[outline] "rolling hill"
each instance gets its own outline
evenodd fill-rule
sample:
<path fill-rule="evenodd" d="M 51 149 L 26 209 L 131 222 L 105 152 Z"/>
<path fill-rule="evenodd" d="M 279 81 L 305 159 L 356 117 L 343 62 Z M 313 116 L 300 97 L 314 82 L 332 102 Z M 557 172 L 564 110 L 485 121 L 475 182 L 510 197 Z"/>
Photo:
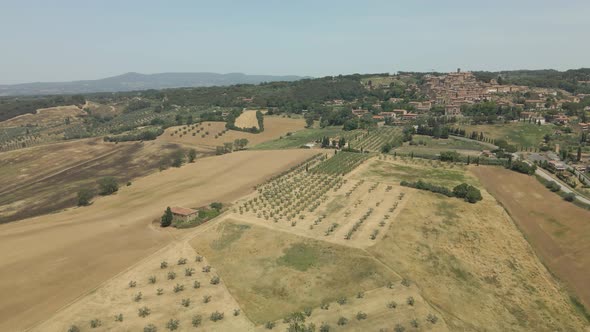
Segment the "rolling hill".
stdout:
<path fill-rule="evenodd" d="M 41 82 L 10 85 L 0 85 L 0 96 L 37 95 L 78 94 L 101 92 L 111 92 L 188 87 L 223 86 L 237 84 L 255 84 L 272 81 L 294 81 L 303 78 L 298 76 L 249 75 L 241 73 L 234 73 L 222 74 L 205 72 L 187 73 L 168 73 L 146 74 L 131 72 L 122 75 L 95 80 L 86 80 L 66 82 Z"/>

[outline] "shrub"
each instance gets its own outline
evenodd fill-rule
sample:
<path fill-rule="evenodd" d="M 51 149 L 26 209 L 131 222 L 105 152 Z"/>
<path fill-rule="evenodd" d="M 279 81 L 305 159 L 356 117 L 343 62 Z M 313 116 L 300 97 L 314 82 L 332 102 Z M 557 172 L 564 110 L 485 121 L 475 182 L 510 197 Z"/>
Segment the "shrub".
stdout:
<path fill-rule="evenodd" d="M 203 272 L 207 273 L 210 272 L 211 268 L 208 264 L 206 267 L 205 265 L 202 269 L 202 273 Z"/>
<path fill-rule="evenodd" d="M 303 311 L 306 316 L 309 317 L 311 316 L 312 312 L 312 308 L 310 307 L 305 307 Z"/>
<path fill-rule="evenodd" d="M 223 319 L 224 317 L 224 313 L 221 313 L 217 311 L 216 311 L 211 314 L 210 319 L 211 321 L 216 322 Z"/>
<path fill-rule="evenodd" d="M 433 323 L 431 324 L 435 324 L 438 320 L 438 317 L 437 316 L 432 314 L 428 314 L 427 318 L 426 318 L 428 322 Z"/>
<path fill-rule="evenodd" d="M 210 295 L 206 295 L 204 296 L 203 297 L 203 303 L 209 303 L 211 299 L 211 296 Z"/>
<path fill-rule="evenodd" d="M 560 188 L 559 184 L 554 181 L 551 181 L 547 182 L 546 187 L 551 191 L 553 192 L 557 192 L 561 189 Z"/>
<path fill-rule="evenodd" d="M 136 281 L 132 281 L 134 280 L 130 281 L 129 282 L 128 284 L 129 288 L 135 288 L 136 286 Z"/>
<path fill-rule="evenodd" d="M 324 322 L 323 321 L 320 327 L 320 330 L 318 331 L 323 332 L 329 332 L 330 330 L 330 325 Z"/>
<path fill-rule="evenodd" d="M 347 298 L 345 297 L 340 297 L 337 301 L 338 304 L 343 305 L 347 303 Z"/>
<path fill-rule="evenodd" d="M 193 163 L 197 156 L 197 153 L 195 149 L 190 149 L 188 155 L 188 159 L 190 163 Z M 193 133 L 193 136 L 197 135 L 195 134 L 197 133 Z"/>
<path fill-rule="evenodd" d="M 199 255 L 198 254 L 195 258 L 195 262 L 202 262 L 203 257 Z"/>
<path fill-rule="evenodd" d="M 222 210 L 223 204 L 219 202 L 215 202 L 210 204 L 210 208 L 214 209 L 218 211 Z"/>
<path fill-rule="evenodd" d="M 187 263 L 187 259 L 185 258 L 180 258 L 177 263 L 179 265 L 185 265 Z"/>
<path fill-rule="evenodd" d="M 186 298 L 181 300 L 181 305 L 185 307 L 189 307 L 191 302 L 190 298 Z"/>
<path fill-rule="evenodd" d="M 155 284 L 157 280 L 156 276 L 151 276 L 148 278 L 148 282 L 151 284 Z"/>
<path fill-rule="evenodd" d="M 240 309 L 234 309 L 233 314 L 235 316 L 239 316 L 240 314 Z"/>
<path fill-rule="evenodd" d="M 364 298 L 364 292 L 358 292 L 357 294 L 357 298 L 360 298 L 358 299 L 363 298 Z"/>
<path fill-rule="evenodd" d="M 322 303 L 320 307 L 320 308 L 324 310 L 328 310 L 330 305 L 329 303 L 325 302 L 326 303 Z"/>
<path fill-rule="evenodd" d="M 91 201 L 95 194 L 94 190 L 88 188 L 84 188 L 79 190 L 77 194 L 78 200 L 78 206 L 87 206 L 91 204 Z"/>
<path fill-rule="evenodd" d="M 166 227 L 170 226 L 174 218 L 170 208 L 168 206 L 161 218 L 160 222 L 160 226 L 162 227 Z"/>
<path fill-rule="evenodd" d="M 396 324 L 394 328 L 394 331 L 397 332 L 404 332 L 405 330 L 405 328 L 400 324 Z"/>
<path fill-rule="evenodd" d="M 167 279 L 170 280 L 174 280 L 176 277 L 176 273 L 172 271 L 169 271 L 167 275 Z"/>
<path fill-rule="evenodd" d="M 410 297 L 407 298 L 407 304 L 411 306 L 413 306 L 415 302 L 414 298 L 410 296 Z"/>
<path fill-rule="evenodd" d="M 418 328 L 419 326 L 418 320 L 417 319 L 413 319 L 412 321 L 411 319 L 410 325 L 415 328 Z"/>
<path fill-rule="evenodd" d="M 535 173 L 537 167 L 534 165 L 529 165 L 528 163 L 521 161 L 515 161 L 511 163 L 510 168 L 511 170 L 525 174 L 531 175 Z"/>
<path fill-rule="evenodd" d="M 194 290 L 195 289 L 201 288 L 199 287 L 201 286 L 199 281 L 194 281 L 193 286 Z"/>
<path fill-rule="evenodd" d="M 171 319 L 167 322 L 166 327 L 169 331 L 177 330 L 179 326 L 179 320 Z"/>
<path fill-rule="evenodd" d="M 210 282 L 212 285 L 216 285 L 219 284 L 220 280 L 221 279 L 217 276 L 215 276 L 211 278 Z"/>
<path fill-rule="evenodd" d="M 142 297 L 142 293 L 140 292 L 138 292 L 134 297 L 134 301 L 137 302 L 141 301 Z"/>
<path fill-rule="evenodd" d="M 195 270 L 192 268 L 186 268 L 185 271 L 185 276 L 189 277 L 192 276 Z"/>
<path fill-rule="evenodd" d="M 98 183 L 99 189 L 98 194 L 101 195 L 110 195 L 118 191 L 119 188 L 116 179 L 113 177 L 103 177 L 97 181 Z"/>
<path fill-rule="evenodd" d="M 123 322 L 123 314 L 121 313 L 120 312 L 117 316 L 116 314 L 114 318 L 116 322 Z"/>
<path fill-rule="evenodd" d="M 402 285 L 406 287 L 409 287 L 411 283 L 409 279 L 403 278 L 401 282 Z"/>
<path fill-rule="evenodd" d="M 392 301 L 388 303 L 387 306 L 387 307 L 391 309 L 395 309 L 397 307 L 397 303 L 394 301 Z"/>
<path fill-rule="evenodd" d="M 162 269 L 164 269 L 168 267 L 168 263 L 166 261 L 162 261 L 160 267 Z"/>
<path fill-rule="evenodd" d="M 341 326 L 347 325 L 349 320 L 348 319 L 344 317 L 340 317 L 337 322 L 338 325 Z"/>
<path fill-rule="evenodd" d="M 184 285 L 178 284 L 176 284 L 173 289 L 174 293 L 176 293 L 180 292 L 184 290 Z"/>
<path fill-rule="evenodd" d="M 157 332 L 157 328 L 156 326 L 152 324 L 148 324 L 148 325 L 144 327 L 144 332 Z"/>
<path fill-rule="evenodd" d="M 158 288 L 157 291 L 157 295 L 160 296 L 158 295 L 163 295 L 164 291 L 162 288 Z"/>
<path fill-rule="evenodd" d="M 356 315 L 356 319 L 359 320 L 363 320 L 367 318 L 367 314 L 363 312 L 359 311 Z"/>
<path fill-rule="evenodd" d="M 71 325 L 68 329 L 67 331 L 70 332 L 80 332 L 80 328 L 75 325 Z"/>
<path fill-rule="evenodd" d="M 150 316 L 151 310 L 149 308 L 144 306 L 144 307 L 138 309 L 138 316 L 143 318 L 148 316 L 149 314 Z"/>
<path fill-rule="evenodd" d="M 193 327 L 197 327 L 201 325 L 202 321 L 202 316 L 200 315 L 194 315 L 192 318 L 192 325 Z"/>
<path fill-rule="evenodd" d="M 472 186 L 469 186 L 467 193 L 464 199 L 468 202 L 472 204 L 482 200 L 483 199 L 481 194 L 480 190 Z"/>
<path fill-rule="evenodd" d="M 273 322 L 269 321 L 265 323 L 265 328 L 270 330 L 274 328 L 276 324 L 274 323 L 276 322 Z"/>
<path fill-rule="evenodd" d="M 565 194 L 564 196 L 564 200 L 568 201 L 569 202 L 573 202 L 575 200 L 576 196 L 576 195 L 570 192 L 570 193 Z"/>
<path fill-rule="evenodd" d="M 102 322 L 98 319 L 94 319 L 90 321 L 90 327 L 92 328 L 96 328 L 101 326 L 102 324 Z"/>

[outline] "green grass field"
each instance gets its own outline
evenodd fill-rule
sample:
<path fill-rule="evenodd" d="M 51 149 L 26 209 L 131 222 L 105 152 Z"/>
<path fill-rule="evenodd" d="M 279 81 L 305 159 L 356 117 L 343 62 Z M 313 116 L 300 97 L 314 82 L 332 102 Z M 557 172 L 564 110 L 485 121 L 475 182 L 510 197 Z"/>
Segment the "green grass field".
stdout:
<path fill-rule="evenodd" d="M 553 133 L 555 126 L 549 125 L 538 126 L 538 125 L 521 122 L 514 123 L 493 125 L 474 125 L 463 127 L 468 134 L 474 131 L 477 132 L 483 132 L 484 136 L 496 139 L 505 139 L 508 143 L 519 146 L 524 146 L 528 147 L 533 146 L 538 146 L 542 141 L 544 135 Z"/>
<path fill-rule="evenodd" d="M 417 145 L 411 145 L 406 143 L 401 147 L 394 149 L 399 152 L 406 153 L 414 152 L 418 153 L 437 154 L 443 151 L 456 150 L 462 154 L 479 155 L 482 150 L 489 148 L 476 141 L 470 141 L 457 139 L 452 137 L 448 139 L 435 139 L 429 136 L 418 135 L 414 135 L 413 140 Z"/>
<path fill-rule="evenodd" d="M 284 136 L 279 139 L 262 143 L 252 147 L 251 150 L 271 150 L 280 149 L 297 148 L 307 143 L 319 140 L 325 136 L 332 137 L 342 135 L 346 135 L 340 126 L 336 127 L 327 127 L 322 129 L 318 128 L 311 128 L 302 130 L 295 132 L 288 136 Z"/>
<path fill-rule="evenodd" d="M 406 181 L 413 182 L 418 180 L 422 180 L 426 182 L 449 187 L 452 187 L 462 183 L 476 184 L 476 180 L 472 177 L 468 176 L 466 170 L 460 166 L 456 166 L 451 168 L 447 165 L 434 161 L 414 159 L 412 163 L 405 163 L 400 161 L 395 163 L 376 160 L 371 161 L 368 168 L 363 171 L 359 176 L 360 178 L 383 182 L 397 182 Z"/>

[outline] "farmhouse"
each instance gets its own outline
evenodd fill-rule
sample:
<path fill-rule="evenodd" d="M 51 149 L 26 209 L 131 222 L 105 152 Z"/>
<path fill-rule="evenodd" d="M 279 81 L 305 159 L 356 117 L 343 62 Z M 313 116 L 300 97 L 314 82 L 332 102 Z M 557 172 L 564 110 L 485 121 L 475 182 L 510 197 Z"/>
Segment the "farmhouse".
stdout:
<path fill-rule="evenodd" d="M 198 212 L 199 211 L 188 208 L 178 207 L 173 207 L 172 206 L 171 211 L 175 219 L 183 220 L 184 221 L 188 221 L 193 218 L 197 216 Z"/>
<path fill-rule="evenodd" d="M 356 116 L 360 118 L 361 117 L 364 115 L 369 113 L 369 111 L 368 110 L 358 109 L 354 109 L 356 110 L 352 110 L 352 113 Z"/>

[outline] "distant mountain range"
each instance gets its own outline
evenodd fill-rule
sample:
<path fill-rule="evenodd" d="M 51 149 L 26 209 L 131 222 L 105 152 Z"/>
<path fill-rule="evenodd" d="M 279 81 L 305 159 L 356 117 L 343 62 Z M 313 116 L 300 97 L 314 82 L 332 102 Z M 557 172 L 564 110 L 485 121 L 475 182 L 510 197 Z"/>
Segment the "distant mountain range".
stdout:
<path fill-rule="evenodd" d="M 163 89 L 168 88 L 191 87 L 224 86 L 238 84 L 257 84 L 262 82 L 279 81 L 293 81 L 305 78 L 298 76 L 248 75 L 241 73 L 233 73 L 223 74 L 203 72 L 191 73 L 171 73 L 143 74 L 131 72 L 122 75 L 96 80 L 86 80 L 67 82 L 43 82 L 8 85 L 0 85 L 0 96 L 37 95 L 80 94 L 102 92 L 116 92 L 153 89 Z"/>

